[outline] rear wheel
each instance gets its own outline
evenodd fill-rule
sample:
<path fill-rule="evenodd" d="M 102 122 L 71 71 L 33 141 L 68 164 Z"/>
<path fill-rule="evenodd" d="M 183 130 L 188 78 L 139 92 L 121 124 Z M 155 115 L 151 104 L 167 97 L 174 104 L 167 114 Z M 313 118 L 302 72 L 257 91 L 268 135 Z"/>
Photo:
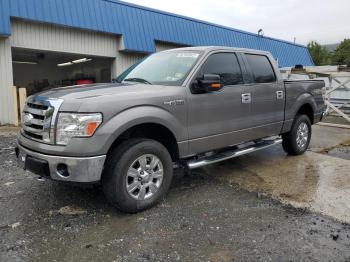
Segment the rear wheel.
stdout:
<path fill-rule="evenodd" d="M 299 155 L 304 153 L 307 149 L 309 145 L 311 137 L 312 130 L 311 127 L 311 122 L 307 115 L 297 115 L 294 121 L 291 129 L 290 132 L 286 133 L 282 135 L 283 140 L 282 144 L 283 148 L 288 154 L 293 155 Z"/>
<path fill-rule="evenodd" d="M 103 189 L 107 199 L 113 205 L 120 210 L 126 212 L 133 213 L 144 210 L 153 206 L 163 199 L 170 186 L 173 173 L 173 164 L 169 153 L 165 147 L 157 141 L 146 139 L 131 139 L 123 143 L 112 152 L 108 160 L 106 168 L 102 180 Z"/>

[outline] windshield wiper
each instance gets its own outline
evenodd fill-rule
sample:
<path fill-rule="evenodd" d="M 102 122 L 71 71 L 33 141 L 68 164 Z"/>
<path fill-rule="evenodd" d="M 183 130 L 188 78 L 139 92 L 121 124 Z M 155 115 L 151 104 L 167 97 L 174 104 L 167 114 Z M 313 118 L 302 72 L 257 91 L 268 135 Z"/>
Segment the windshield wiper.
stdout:
<path fill-rule="evenodd" d="M 148 84 L 152 85 L 153 84 L 145 79 L 141 78 L 126 78 L 128 79 L 124 79 L 124 81 L 137 82 Z"/>

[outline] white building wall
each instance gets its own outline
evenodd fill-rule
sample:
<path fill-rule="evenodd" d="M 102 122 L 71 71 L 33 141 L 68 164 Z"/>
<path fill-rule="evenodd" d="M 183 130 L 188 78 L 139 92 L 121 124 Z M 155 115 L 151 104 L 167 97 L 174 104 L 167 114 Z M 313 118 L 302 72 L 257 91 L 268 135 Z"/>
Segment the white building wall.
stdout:
<path fill-rule="evenodd" d="M 118 52 L 117 58 L 116 61 L 116 67 L 117 75 L 119 75 L 127 69 L 138 61 L 142 59 L 147 56 L 145 54 L 141 54 L 126 52 Z"/>
<path fill-rule="evenodd" d="M 112 65 L 112 72 L 117 72 L 117 76 L 123 72 L 132 65 L 138 61 L 146 57 L 147 55 L 148 54 L 133 53 L 131 52 L 119 51 L 117 55 L 117 58 L 113 67 Z M 156 52 L 182 47 L 185 47 L 180 45 L 169 43 L 160 42 L 156 42 Z M 118 50 L 123 50 L 123 39 L 119 37 L 118 44 Z"/>
<path fill-rule="evenodd" d="M 9 38 L 0 38 L 0 125 L 7 124 L 14 124 L 13 100 L 12 95 L 13 78 L 12 67 L 12 63 L 11 46 Z"/>
<path fill-rule="evenodd" d="M 171 49 L 185 47 L 185 46 L 172 43 L 158 42 L 157 40 L 156 45 L 156 52 L 159 52 Z"/>
<path fill-rule="evenodd" d="M 113 77 L 117 77 L 132 65 L 136 63 L 138 61 L 146 57 L 148 55 L 146 54 L 136 53 L 124 51 L 124 46 L 123 37 L 119 37 L 117 43 L 117 51 L 118 49 L 117 55 L 115 60 L 112 64 L 112 75 L 115 74 Z"/>
<path fill-rule="evenodd" d="M 117 41 L 118 37 L 115 35 L 105 34 L 91 31 L 74 29 L 70 28 L 41 23 L 36 23 L 18 20 L 12 20 L 11 26 L 12 24 L 11 46 L 14 47 L 30 49 L 35 49 L 68 53 L 92 55 L 95 56 L 116 57 L 117 51 Z"/>

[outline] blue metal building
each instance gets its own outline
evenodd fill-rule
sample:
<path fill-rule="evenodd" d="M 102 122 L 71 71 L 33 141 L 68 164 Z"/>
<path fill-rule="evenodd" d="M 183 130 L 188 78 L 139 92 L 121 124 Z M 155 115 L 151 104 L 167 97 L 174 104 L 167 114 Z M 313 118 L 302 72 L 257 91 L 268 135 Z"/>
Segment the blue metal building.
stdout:
<path fill-rule="evenodd" d="M 212 45 L 229 46 L 268 50 L 277 58 L 281 67 L 290 66 L 297 64 L 312 65 L 312 61 L 305 46 L 295 44 L 281 40 L 265 37 L 260 37 L 255 34 L 221 26 L 181 16 L 147 8 L 133 5 L 124 2 L 107 0 L 1 0 L 0 5 L 1 18 L 0 35 L 5 36 L 11 35 L 10 17 L 54 24 L 121 35 L 124 37 L 124 46 L 126 50 L 150 53 L 155 51 L 155 40 L 193 46 L 200 45 Z"/>
<path fill-rule="evenodd" d="M 0 123 L 14 123 L 14 115 L 8 108 L 12 107 L 10 87 L 18 82 L 22 85 L 27 85 L 17 77 L 30 69 L 22 69 L 23 65 L 14 65 L 14 59 L 28 57 L 32 51 L 39 57 L 51 58 L 56 61 L 60 57 L 49 52 L 72 55 L 72 59 L 81 56 L 96 56 L 97 63 L 109 63 L 112 75 L 119 73 L 126 67 L 147 54 L 168 48 L 184 46 L 213 45 L 250 48 L 270 51 L 278 61 L 281 67 L 292 66 L 296 64 L 314 65 L 306 47 L 282 40 L 266 37 L 262 37 L 255 34 L 153 9 L 114 0 L 0 0 Z"/>

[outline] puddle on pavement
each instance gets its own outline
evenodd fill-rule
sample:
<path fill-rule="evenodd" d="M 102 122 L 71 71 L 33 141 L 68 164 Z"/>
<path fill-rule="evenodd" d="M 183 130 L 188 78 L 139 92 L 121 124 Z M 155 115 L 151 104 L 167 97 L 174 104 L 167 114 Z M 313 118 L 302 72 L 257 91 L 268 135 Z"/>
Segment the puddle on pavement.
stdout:
<path fill-rule="evenodd" d="M 342 146 L 335 148 L 329 151 L 328 152 L 327 154 L 331 156 L 332 156 L 348 160 L 350 160 L 350 146 Z"/>
<path fill-rule="evenodd" d="M 199 173 L 202 172 L 214 176 L 219 179 L 230 183 L 237 184 L 248 191 L 266 193 L 286 204 L 290 204 L 295 207 L 300 208 L 306 208 L 319 213 L 350 223 L 350 161 L 312 152 L 307 152 L 301 156 L 286 156 L 279 147 L 269 150 L 261 151 L 253 154 L 241 157 L 206 167 L 195 171 Z"/>

